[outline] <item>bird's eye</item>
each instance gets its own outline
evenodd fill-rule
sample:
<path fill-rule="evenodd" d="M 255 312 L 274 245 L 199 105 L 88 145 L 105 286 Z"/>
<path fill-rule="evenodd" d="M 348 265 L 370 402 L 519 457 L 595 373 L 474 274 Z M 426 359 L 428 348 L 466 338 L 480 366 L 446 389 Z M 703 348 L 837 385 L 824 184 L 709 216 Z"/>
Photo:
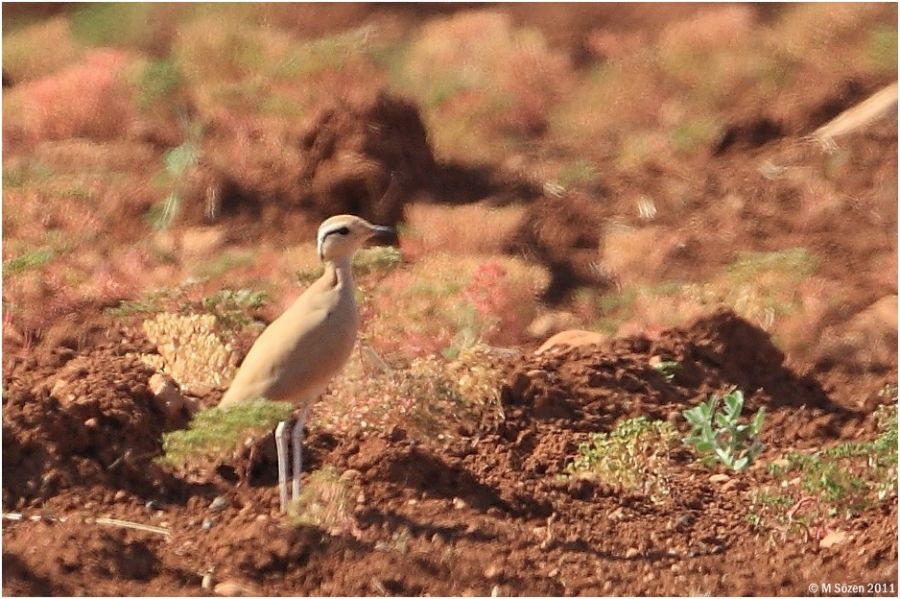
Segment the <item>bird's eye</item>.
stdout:
<path fill-rule="evenodd" d="M 345 226 L 338 229 L 334 230 L 334 232 L 342 235 L 346 235 L 349 234 L 349 228 Z"/>

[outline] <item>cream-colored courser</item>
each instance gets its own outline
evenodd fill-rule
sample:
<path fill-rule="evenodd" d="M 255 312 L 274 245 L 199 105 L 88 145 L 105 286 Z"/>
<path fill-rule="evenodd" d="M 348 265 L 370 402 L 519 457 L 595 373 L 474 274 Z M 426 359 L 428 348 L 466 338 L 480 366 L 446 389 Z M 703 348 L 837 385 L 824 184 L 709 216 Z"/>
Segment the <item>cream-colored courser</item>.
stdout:
<path fill-rule="evenodd" d="M 387 242 L 395 237 L 393 228 L 374 225 L 361 218 L 349 215 L 338 215 L 325 220 L 318 229 L 317 240 L 318 252 L 326 271 L 284 313 L 267 327 L 252 346 L 220 404 L 224 407 L 243 401 L 261 398 L 292 403 L 300 409 L 300 415 L 290 436 L 293 446 L 292 497 L 299 497 L 302 463 L 301 447 L 307 411 L 324 390 L 328 383 L 343 367 L 350 356 L 355 344 L 359 323 L 351 271 L 352 257 L 369 240 Z M 279 489 L 282 511 L 287 509 L 287 423 L 281 421 L 275 432 L 279 472 Z"/>

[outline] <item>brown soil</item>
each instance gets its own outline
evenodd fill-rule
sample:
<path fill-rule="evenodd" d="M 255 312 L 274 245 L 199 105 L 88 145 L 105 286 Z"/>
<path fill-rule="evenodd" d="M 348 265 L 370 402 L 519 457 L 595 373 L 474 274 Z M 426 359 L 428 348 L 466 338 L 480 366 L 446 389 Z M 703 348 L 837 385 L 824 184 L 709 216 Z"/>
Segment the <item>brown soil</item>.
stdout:
<path fill-rule="evenodd" d="M 401 429 L 384 435 L 342 437 L 318 432 L 313 422 L 306 446 L 308 472 L 329 464 L 339 471 L 357 470 L 350 497 L 357 497 L 351 532 L 331 536 L 317 528 L 284 526 L 279 520 L 271 466 L 249 486 L 237 486 L 212 472 L 188 482 L 153 466 L 144 456 L 158 451 L 162 417 L 148 403 L 145 368 L 123 355 L 138 348 L 141 341 L 119 338 L 74 359 L 58 347 L 38 346 L 33 359 L 11 367 L 10 397 L 4 409 L 4 505 L 44 518 L 4 524 L 4 592 L 10 594 L 202 594 L 201 576 L 213 569 L 215 581 L 230 580 L 262 594 L 489 594 L 496 585 L 503 594 L 807 594 L 810 582 L 840 578 L 853 571 L 860 583 L 897 579 L 896 509 L 869 509 L 851 523 L 849 546 L 826 549 L 799 534 L 780 541 L 756 533 L 744 518 L 749 491 L 769 477 L 761 467 L 733 477 L 730 487 L 709 481 L 709 471 L 676 452 L 669 483 L 671 492 L 661 503 L 586 480 L 561 481 L 557 476 L 590 434 L 636 414 L 674 420 L 683 408 L 733 384 L 749 391 L 749 407 L 765 406 L 769 414 L 765 437 L 768 459 L 789 448 L 812 447 L 873 434 L 873 416 L 833 401 L 814 380 L 793 373 L 765 333 L 727 311 L 719 311 L 685 328 L 665 331 L 658 338 L 634 337 L 560 353 L 531 354 L 511 360 L 502 393 L 505 421 L 438 446 L 410 439 Z M 102 526 L 91 519 L 102 516 L 169 527 L 172 536 Z M 648 363 L 653 355 L 683 364 L 669 383 Z M 210 501 L 222 494 L 229 502 L 220 512 L 210 509 Z"/>
<path fill-rule="evenodd" d="M 417 106 L 403 99 L 380 92 L 377 96 L 342 103 L 323 110 L 300 132 L 285 132 L 283 139 L 269 140 L 260 132 L 248 131 L 249 140 L 236 141 L 231 127 L 225 124 L 205 141 L 203 162 L 184 183 L 184 223 L 199 224 L 227 221 L 246 238 L 287 234 L 296 239 L 307 238 L 324 218 L 339 213 L 356 214 L 380 224 L 395 225 L 402 219 L 404 205 L 429 184 L 435 162 Z M 233 153 L 240 147 L 240 161 Z"/>
<path fill-rule="evenodd" d="M 888 501 L 840 524 L 850 537 L 836 547 L 820 548 L 818 533 L 779 535 L 762 534 L 746 520 L 753 490 L 773 481 L 764 466 L 787 451 L 873 438 L 881 388 L 897 384 L 897 202 L 897 120 L 892 117 L 841 139 L 841 151 L 828 153 L 801 137 L 891 80 L 839 74 L 810 77 L 802 105 L 733 107 L 724 134 L 704 151 L 673 164 L 654 158 L 637 168 L 605 170 L 590 190 L 574 188 L 561 197 L 542 192 L 543 150 L 519 158 L 515 174 L 496 164 L 445 163 L 434 157 L 416 107 L 400 98 L 374 94 L 322 112 L 296 131 L 239 131 L 224 121 L 205 134 L 199 167 L 184 182 L 184 211 L 174 228 L 223 220 L 233 240 L 307 240 L 322 216 L 350 211 L 384 224 L 398 223 L 409 201 L 527 203 L 525 219 L 506 250 L 546 264 L 552 275 L 543 300 L 562 304 L 578 286 L 612 287 L 618 282 L 598 266 L 605 225 L 641 226 L 636 200 L 651 197 L 660 210 L 651 225 L 669 233 L 670 246 L 646 249 L 660 260 L 648 281 L 703 281 L 733 261 L 737 252 L 805 248 L 820 261 L 816 275 L 853 290 L 803 332 L 817 347 L 785 357 L 763 330 L 727 311 L 715 311 L 686 326 L 574 349 L 511 358 L 501 392 L 505 418 L 496 426 L 459 430 L 451 442 L 419 439 L 400 429 L 370 436 L 325 434 L 311 421 L 305 447 L 305 475 L 326 466 L 360 473 L 351 479 L 352 525 L 340 533 L 289 525 L 279 516 L 270 436 L 244 484 L 231 474 L 248 465 L 231 457 L 225 468 L 176 474 L 154 464 L 167 422 L 147 389 L 151 373 L 133 354 L 151 349 L 137 327 L 104 314 L 105 305 L 74 299 L 49 280 L 3 333 L 3 513 L 22 512 L 22 521 L 3 521 L 3 593 L 13 595 L 206 595 L 204 573 L 260 595 L 389 595 L 526 594 L 541 595 L 808 595 L 811 582 L 897 583 L 897 503 Z M 765 451 L 754 468 L 719 484 L 684 451 L 675 451 L 663 501 L 586 480 L 564 481 L 557 477 L 590 435 L 634 415 L 665 419 L 683 427 L 680 411 L 733 385 L 745 391 L 750 409 L 766 407 Z M 670 19 L 680 19 L 697 8 L 685 5 L 667 12 L 596 5 L 566 12 L 540 5 L 521 5 L 512 10 L 515 21 L 539 27 L 578 64 L 592 52 L 587 37 L 610 22 L 652 35 Z M 143 183 L 97 203 L 98 228 L 109 257 L 148 232 L 143 216 L 159 195 Z M 403 8 L 348 5 L 313 24 L 302 11 L 282 23 L 315 35 L 360 23 L 380 11 L 416 22 L 457 8 L 439 5 Z M 607 142 L 569 151 L 598 165 L 616 164 Z M 165 527 L 170 536 L 102 524 L 104 517 Z M 147 140 L 129 149 L 144 162 L 163 150 Z M 681 365 L 669 382 L 649 360 L 675 360 Z M 782 8 L 754 7 L 763 22 Z M 223 510 L 210 509 L 216 497 L 228 498 Z M 180 141 L 160 132 L 166 148 Z"/>

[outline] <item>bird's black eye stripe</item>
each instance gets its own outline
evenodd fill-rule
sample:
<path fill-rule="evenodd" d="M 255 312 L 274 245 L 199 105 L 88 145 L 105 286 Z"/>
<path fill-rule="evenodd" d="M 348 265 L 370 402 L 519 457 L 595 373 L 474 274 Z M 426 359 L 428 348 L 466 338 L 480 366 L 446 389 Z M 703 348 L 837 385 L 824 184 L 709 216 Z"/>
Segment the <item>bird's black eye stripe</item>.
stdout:
<path fill-rule="evenodd" d="M 350 231 L 348 227 L 344 226 L 337 229 L 331 230 L 326 233 L 323 237 L 323 241 L 330 235 L 336 233 L 342 235 L 347 235 Z"/>

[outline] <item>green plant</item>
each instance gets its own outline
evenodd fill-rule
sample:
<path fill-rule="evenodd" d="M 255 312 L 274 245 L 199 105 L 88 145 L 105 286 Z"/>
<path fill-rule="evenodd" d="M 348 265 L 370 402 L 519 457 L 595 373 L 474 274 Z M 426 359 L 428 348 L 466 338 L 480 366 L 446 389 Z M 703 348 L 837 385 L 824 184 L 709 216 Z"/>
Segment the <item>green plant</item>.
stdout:
<path fill-rule="evenodd" d="M 896 27 L 887 26 L 877 28 L 870 32 L 867 41 L 867 53 L 870 61 L 876 69 L 880 71 L 896 73 L 898 65 L 897 59 L 898 47 L 898 33 Z"/>
<path fill-rule="evenodd" d="M 680 362 L 674 361 L 660 361 L 652 365 L 653 368 L 660 372 L 667 382 L 672 382 L 676 373 L 681 366 Z"/>
<path fill-rule="evenodd" d="M 764 408 L 760 408 L 748 424 L 739 424 L 739 420 L 744 404 L 744 396 L 740 390 L 733 389 L 722 397 L 715 395 L 706 402 L 684 411 L 683 415 L 691 426 L 691 431 L 684 441 L 687 445 L 693 446 L 701 455 L 701 459 L 707 466 L 719 461 L 731 470 L 739 471 L 748 467 L 763 448 L 759 438 L 764 422 Z M 720 401 L 724 403 L 723 409 L 719 410 Z"/>
<path fill-rule="evenodd" d="M 215 279 L 227 272 L 233 269 L 247 266 L 253 264 L 254 260 L 254 251 L 234 251 L 232 252 L 224 252 L 212 260 L 206 263 L 198 265 L 194 270 L 194 275 L 201 278 L 208 279 Z"/>
<path fill-rule="evenodd" d="M 224 289 L 203 298 L 200 302 L 201 309 L 215 316 L 219 324 L 228 330 L 238 331 L 253 322 L 253 318 L 246 313 L 260 308 L 267 302 L 267 292 L 260 290 L 240 289 L 236 290 L 230 289 Z"/>
<path fill-rule="evenodd" d="M 71 12 L 69 22 L 72 35 L 78 40 L 89 45 L 99 46 L 144 47 L 151 45 L 159 32 L 156 24 L 159 20 L 158 8 L 151 3 L 84 3 Z"/>
<path fill-rule="evenodd" d="M 165 292 L 159 291 L 155 291 L 146 294 L 135 300 L 121 300 L 117 305 L 106 308 L 104 312 L 113 316 L 120 318 L 141 314 L 153 314 L 163 311 L 162 301 L 166 296 Z"/>
<path fill-rule="evenodd" d="M 365 248 L 357 252 L 353 258 L 353 268 L 356 275 L 361 277 L 373 272 L 387 273 L 402 264 L 402 257 L 401 252 L 397 248 L 390 246 L 379 246 L 377 247 Z"/>
<path fill-rule="evenodd" d="M 4 273 L 18 274 L 30 270 L 40 268 L 52 260 L 57 256 L 57 252 L 52 248 L 46 247 L 27 252 L 15 258 L 11 258 L 3 261 L 3 269 Z"/>
<path fill-rule="evenodd" d="M 733 262 L 727 266 L 727 272 L 738 282 L 744 282 L 756 279 L 762 274 L 769 271 L 788 274 L 789 273 L 799 276 L 808 276 L 814 274 L 819 266 L 819 260 L 805 248 L 797 247 L 771 252 L 739 252 Z"/>
<path fill-rule="evenodd" d="M 835 528 L 831 521 L 837 518 L 851 518 L 883 501 L 896 502 L 897 486 L 897 406 L 892 405 L 879 408 L 874 415 L 880 431 L 875 439 L 869 441 L 841 443 L 828 448 L 809 453 L 791 452 L 768 465 L 768 474 L 774 478 L 773 484 L 760 487 L 752 494 L 751 523 L 757 529 L 778 532 L 784 537 L 791 533 L 805 534 Z"/>
<path fill-rule="evenodd" d="M 592 161 L 584 159 L 579 159 L 564 165 L 560 170 L 557 176 L 558 182 L 566 188 L 588 184 L 594 181 L 598 175 L 598 171 L 595 165 Z"/>
<path fill-rule="evenodd" d="M 184 122 L 184 127 L 187 132 L 187 140 L 182 144 L 167 151 L 164 157 L 165 167 L 159 179 L 172 189 L 163 201 L 151 207 L 145 217 L 146 221 L 157 230 L 166 229 L 180 213 L 182 202 L 178 189 L 199 161 L 199 142 L 202 131 L 200 124 Z"/>
<path fill-rule="evenodd" d="M 785 456 L 785 463 L 770 468 L 770 474 L 777 477 L 790 473 L 799 473 L 801 486 L 805 492 L 820 499 L 831 507 L 833 512 L 856 513 L 878 500 L 897 494 L 897 456 L 898 426 L 896 405 L 879 407 L 875 415 L 879 430 L 878 436 L 872 441 L 842 443 L 811 454 L 792 452 Z"/>
<path fill-rule="evenodd" d="M 578 454 L 565 470 L 571 475 L 585 475 L 595 477 L 608 484 L 625 489 L 638 489 L 655 499 L 659 499 L 668 493 L 664 472 L 670 449 L 677 443 L 677 432 L 672 424 L 664 421 L 653 421 L 641 416 L 620 422 L 610 433 L 595 433 L 588 442 L 580 444 Z"/>
<path fill-rule="evenodd" d="M 296 526 L 315 526 L 335 535 L 354 531 L 355 521 L 352 514 L 352 509 L 355 504 L 350 497 L 350 487 L 349 480 L 341 475 L 331 466 L 327 466 L 311 473 L 302 488 L 300 495 L 291 506 L 289 523 Z"/>
<path fill-rule="evenodd" d="M 164 230 L 171 224 L 180 211 L 181 205 L 181 199 L 179 195 L 175 193 L 169 193 L 163 201 L 150 207 L 144 219 L 156 230 Z"/>
<path fill-rule="evenodd" d="M 138 93 L 138 101 L 141 108 L 146 110 L 161 101 L 168 100 L 184 83 L 184 77 L 177 65 L 173 62 L 168 60 L 151 60 L 144 65 L 135 77 L 135 83 Z"/>
<path fill-rule="evenodd" d="M 672 145 L 678 152 L 687 153 L 693 152 L 700 147 L 708 146 L 722 130 L 722 126 L 716 118 L 709 117 L 705 118 L 697 118 L 683 122 L 670 131 L 670 140 Z"/>
<path fill-rule="evenodd" d="M 265 433 L 273 429 L 278 422 L 286 420 L 294 409 L 293 404 L 260 400 L 244 402 L 225 408 L 217 407 L 200 411 L 194 417 L 187 428 L 163 434 L 163 455 L 158 459 L 161 463 L 173 466 L 184 465 L 195 460 L 220 459 L 225 452 L 233 450 L 248 436 Z"/>

